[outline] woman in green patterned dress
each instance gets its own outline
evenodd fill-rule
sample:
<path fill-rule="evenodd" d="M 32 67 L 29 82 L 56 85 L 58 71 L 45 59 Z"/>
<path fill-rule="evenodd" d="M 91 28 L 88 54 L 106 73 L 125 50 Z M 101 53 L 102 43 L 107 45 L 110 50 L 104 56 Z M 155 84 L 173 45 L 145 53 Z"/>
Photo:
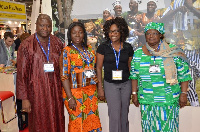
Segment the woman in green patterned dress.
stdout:
<path fill-rule="evenodd" d="M 179 109 L 185 106 L 187 102 L 187 95 L 188 81 L 192 80 L 189 69 L 186 57 L 182 50 L 176 46 L 172 44 L 168 44 L 163 40 L 165 31 L 164 30 L 164 24 L 151 22 L 146 25 L 145 29 L 146 45 L 138 48 L 134 54 L 131 64 L 131 73 L 129 78 L 132 79 L 132 101 L 137 108 L 140 105 L 142 121 L 142 130 L 145 132 L 179 132 Z"/>

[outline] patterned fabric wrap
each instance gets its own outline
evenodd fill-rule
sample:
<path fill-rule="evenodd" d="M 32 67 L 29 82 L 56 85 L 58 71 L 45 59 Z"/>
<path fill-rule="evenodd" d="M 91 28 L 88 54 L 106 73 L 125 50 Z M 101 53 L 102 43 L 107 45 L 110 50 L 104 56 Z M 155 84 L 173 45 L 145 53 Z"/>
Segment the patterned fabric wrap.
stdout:
<path fill-rule="evenodd" d="M 170 84 L 171 85 L 177 84 L 178 82 L 177 78 L 177 74 L 176 67 L 174 63 L 173 58 L 174 57 L 176 56 L 181 58 L 183 60 L 187 62 L 188 62 L 187 59 L 186 55 L 184 53 L 181 49 L 176 46 L 175 46 L 172 48 L 170 48 L 168 44 L 165 42 L 161 40 L 160 45 L 160 50 L 159 52 L 155 52 L 154 49 L 149 46 L 147 42 L 146 45 L 146 46 L 150 53 L 154 56 L 161 56 L 163 60 L 165 72 L 166 80 L 166 82 Z"/>
<path fill-rule="evenodd" d="M 165 32 L 164 25 L 164 23 L 159 23 L 151 22 L 147 24 L 144 29 L 144 33 L 145 33 L 149 30 L 151 29 L 155 29 L 161 33 L 162 34 L 166 33 Z"/>
<path fill-rule="evenodd" d="M 60 60 L 61 80 L 63 81 L 67 79 L 69 79 L 71 86 L 71 91 L 73 96 L 77 103 L 76 110 L 71 110 L 68 105 L 68 99 L 63 87 L 63 95 L 64 103 L 68 111 L 69 115 L 69 120 L 68 131 L 71 132 L 100 132 L 102 131 L 99 117 L 98 106 L 98 102 L 96 86 L 97 79 L 96 77 L 92 78 L 86 78 L 85 74 L 84 73 L 84 69 L 87 68 L 94 68 L 96 61 L 96 57 L 94 53 L 94 51 L 90 45 L 88 48 L 87 53 L 90 58 L 90 62 L 89 67 L 88 66 L 85 62 L 85 57 L 84 59 L 82 55 L 80 55 L 78 51 L 72 49 L 69 46 L 65 47 L 61 55 Z"/>
<path fill-rule="evenodd" d="M 63 88 L 63 93 L 64 103 L 67 109 L 69 114 L 69 118 L 68 131 L 71 132 L 101 132 L 102 130 L 100 121 L 99 117 L 98 106 L 98 101 L 97 94 L 96 85 L 89 85 L 91 86 L 82 87 L 84 88 L 71 89 L 72 94 L 76 101 L 77 105 L 76 109 L 75 111 L 70 109 L 68 106 L 68 98 Z"/>
<path fill-rule="evenodd" d="M 154 64 L 154 56 L 149 56 L 143 53 L 142 47 L 141 47 L 136 50 L 136 51 L 131 62 L 131 70 L 129 79 L 133 79 L 138 80 L 138 97 L 140 104 L 145 104 L 161 106 L 166 105 L 171 105 L 179 101 L 179 97 L 181 90 L 180 86 L 179 84 L 171 85 L 170 84 L 166 82 L 166 78 L 164 66 L 162 57 L 160 56 L 156 56 L 155 60 L 155 64 L 158 64 L 161 70 L 157 73 L 149 73 L 149 71 L 150 65 Z M 179 83 L 182 82 L 192 80 L 190 73 L 188 64 L 180 58 L 178 57 L 173 57 L 173 60 L 177 69 L 177 78 Z M 170 48 L 174 47 L 176 45 L 170 44 Z"/>
<path fill-rule="evenodd" d="M 141 112 L 142 122 L 141 120 L 142 127 L 142 131 L 145 132 L 179 132 L 179 107 L 177 103 L 176 105 L 170 106 L 157 106 L 145 105 L 141 105 Z"/>

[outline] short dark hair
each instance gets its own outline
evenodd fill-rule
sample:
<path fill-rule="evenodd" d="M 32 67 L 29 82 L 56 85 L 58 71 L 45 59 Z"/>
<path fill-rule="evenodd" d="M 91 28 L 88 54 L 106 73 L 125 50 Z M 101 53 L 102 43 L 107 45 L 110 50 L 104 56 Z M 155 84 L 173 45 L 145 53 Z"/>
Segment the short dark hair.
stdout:
<path fill-rule="evenodd" d="M 120 35 L 121 33 L 120 40 L 122 42 L 124 42 L 129 35 L 129 31 L 127 22 L 125 21 L 126 20 L 120 17 L 116 17 L 115 19 L 111 19 L 106 21 L 103 27 L 103 29 L 106 40 L 110 41 L 109 34 L 110 29 L 111 25 L 116 24 L 119 29 Z"/>
<path fill-rule="evenodd" d="M 84 24 L 80 22 L 74 22 L 69 25 L 67 34 L 68 40 L 68 44 L 70 47 L 72 39 L 71 38 L 71 31 L 73 27 L 78 26 L 82 28 L 84 32 L 84 39 L 83 37 L 84 41 L 83 44 L 86 48 L 87 46 L 87 34 Z"/>
<path fill-rule="evenodd" d="M 49 15 L 45 14 L 39 14 L 38 19 L 37 17 L 36 24 L 37 24 L 40 19 L 45 19 L 49 21 L 49 22 L 53 22 L 52 21 Z"/>
<path fill-rule="evenodd" d="M 14 38 L 14 36 L 12 32 L 5 32 L 4 35 L 5 41 L 8 37 L 13 38 Z"/>

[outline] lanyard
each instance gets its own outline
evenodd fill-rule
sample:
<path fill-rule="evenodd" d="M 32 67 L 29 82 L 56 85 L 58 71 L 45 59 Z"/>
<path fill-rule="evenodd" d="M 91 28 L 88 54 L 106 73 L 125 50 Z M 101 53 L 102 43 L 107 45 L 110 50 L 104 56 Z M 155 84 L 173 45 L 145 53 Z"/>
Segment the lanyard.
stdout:
<path fill-rule="evenodd" d="M 6 47 L 7 53 L 9 60 L 11 58 L 12 46 L 9 48 Z"/>
<path fill-rule="evenodd" d="M 49 36 L 48 45 L 48 50 L 46 55 L 46 53 L 38 38 L 36 33 L 36 38 L 43 52 L 47 58 L 48 63 L 49 63 L 49 59 L 50 45 L 50 38 Z"/>
<path fill-rule="evenodd" d="M 72 42 L 72 46 L 80 52 L 78 53 L 81 53 L 83 57 L 87 58 L 86 59 L 86 62 L 89 68 L 90 60 L 89 62 L 90 59 L 88 55 L 86 50 L 85 50 L 83 45 L 82 48 L 83 46 L 83 51 L 85 52 L 80 51 Z M 82 58 L 83 60 L 85 59 L 83 58 Z M 85 53 L 85 54 L 84 55 L 84 53 Z"/>
<path fill-rule="evenodd" d="M 111 45 L 113 49 L 115 55 L 116 61 L 116 66 L 118 71 L 119 61 L 121 48 L 121 42 L 120 45 L 118 56 L 117 57 L 116 51 L 113 46 L 111 41 Z"/>
<path fill-rule="evenodd" d="M 157 50 L 157 52 L 160 48 L 161 43 L 159 43 Z M 155 57 L 154 55 L 154 65 L 155 63 L 156 55 Z"/>

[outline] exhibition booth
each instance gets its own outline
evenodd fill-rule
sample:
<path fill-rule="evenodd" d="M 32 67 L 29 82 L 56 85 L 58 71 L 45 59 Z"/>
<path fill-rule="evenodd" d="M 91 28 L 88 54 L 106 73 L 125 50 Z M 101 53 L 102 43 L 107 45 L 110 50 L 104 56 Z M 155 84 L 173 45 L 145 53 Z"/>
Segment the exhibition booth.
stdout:
<path fill-rule="evenodd" d="M 19 33 L 22 33 L 28 28 L 26 27 L 27 23 L 26 6 L 24 3 L 13 2 L 13 1 L 0 0 L 1 5 L 0 8 L 0 38 L 3 38 L 3 34 L 7 31 L 12 31 L 15 36 Z"/>

